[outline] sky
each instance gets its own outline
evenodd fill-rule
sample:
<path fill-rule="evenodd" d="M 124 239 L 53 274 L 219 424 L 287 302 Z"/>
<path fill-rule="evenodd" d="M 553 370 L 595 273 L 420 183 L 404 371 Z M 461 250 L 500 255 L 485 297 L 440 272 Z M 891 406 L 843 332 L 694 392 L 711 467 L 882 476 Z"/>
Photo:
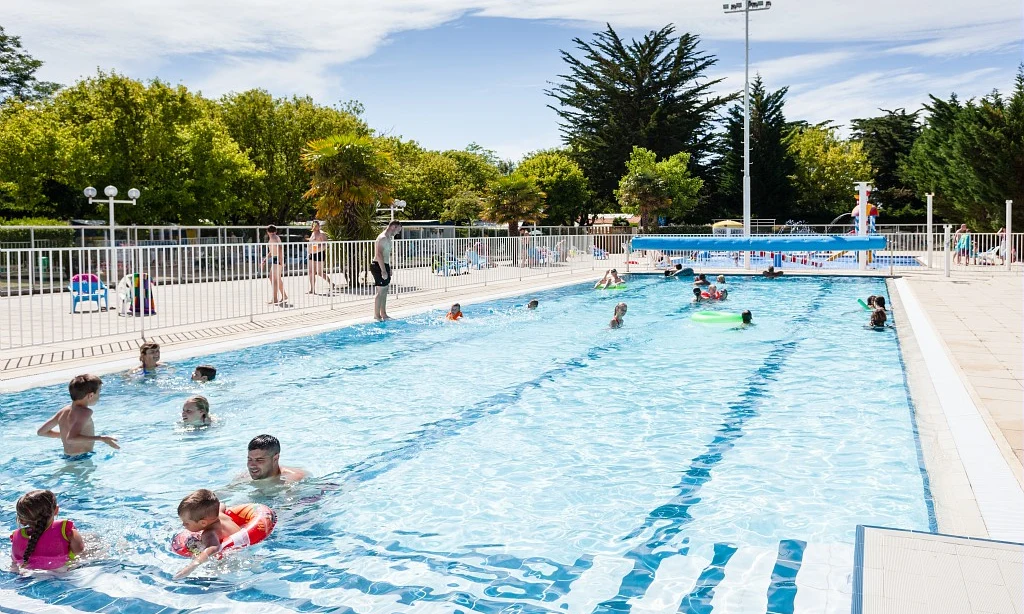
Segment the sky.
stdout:
<path fill-rule="evenodd" d="M 463 149 L 472 141 L 515 161 L 530 151 L 560 145 L 558 119 L 545 92 L 567 70 L 559 50 L 573 51 L 573 37 L 588 40 L 608 23 L 627 40 L 670 23 L 701 38 L 700 49 L 719 60 L 707 77 L 722 78 L 721 94 L 743 89 L 743 14 L 724 14 L 721 0 L 121 0 L 0 0 L 0 23 L 9 34 L 20 36 L 25 50 L 45 63 L 38 78 L 67 84 L 101 70 L 181 84 L 211 97 L 258 87 L 280 96 L 309 95 L 324 105 L 358 99 L 365 107 L 365 118 L 377 132 L 403 136 L 431 149 Z M 955 91 L 961 99 L 983 96 L 996 89 L 1009 93 L 1024 55 L 1024 2 L 1016 0 L 773 0 L 771 10 L 750 13 L 750 74 L 760 73 L 769 90 L 788 87 L 786 118 L 814 122 L 831 120 L 844 129 L 852 118 L 880 115 L 879 109 L 919 109 L 930 93 L 945 99 Z"/>

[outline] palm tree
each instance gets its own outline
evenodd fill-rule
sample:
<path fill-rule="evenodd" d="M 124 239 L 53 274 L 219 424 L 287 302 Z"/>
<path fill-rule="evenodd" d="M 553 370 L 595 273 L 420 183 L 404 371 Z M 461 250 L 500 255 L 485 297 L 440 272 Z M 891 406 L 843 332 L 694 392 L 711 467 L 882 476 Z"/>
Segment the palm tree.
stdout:
<path fill-rule="evenodd" d="M 533 179 L 512 173 L 512 175 L 500 177 L 491 183 L 489 187 L 489 194 L 484 203 L 483 217 L 489 221 L 508 224 L 509 235 L 514 237 L 518 235 L 519 220 L 535 222 L 540 218 L 545 195 L 538 187 Z"/>
<path fill-rule="evenodd" d="M 303 197 L 314 200 L 318 217 L 325 220 L 325 231 L 333 240 L 372 240 L 378 232 L 376 221 L 378 203 L 388 204 L 392 203 L 391 190 L 391 158 L 387 153 L 380 150 L 371 138 L 352 134 L 340 134 L 309 142 L 302 154 L 303 165 L 311 175 L 310 187 Z M 361 268 L 368 265 L 370 257 L 353 250 L 343 250 L 338 256 L 348 286 L 355 286 Z"/>
<path fill-rule="evenodd" d="M 312 177 L 309 190 L 304 194 L 305 198 L 314 200 L 318 217 L 325 220 L 328 231 L 332 238 L 346 240 L 373 239 L 377 233 L 375 222 L 377 204 L 391 204 L 391 158 L 387 153 L 380 150 L 371 138 L 352 134 L 340 134 L 309 142 L 301 155 L 303 164 Z"/>

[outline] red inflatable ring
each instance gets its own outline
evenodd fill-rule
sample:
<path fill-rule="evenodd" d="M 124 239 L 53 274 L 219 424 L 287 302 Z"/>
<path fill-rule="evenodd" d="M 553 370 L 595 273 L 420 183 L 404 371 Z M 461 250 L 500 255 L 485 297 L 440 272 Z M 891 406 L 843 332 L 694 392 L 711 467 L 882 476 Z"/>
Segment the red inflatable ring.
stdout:
<path fill-rule="evenodd" d="M 273 531 L 277 521 L 276 513 L 267 506 L 260 504 L 245 504 L 226 508 L 225 512 L 241 529 L 222 541 L 220 547 L 220 552 L 232 547 L 243 547 L 257 544 L 268 536 Z M 171 547 L 172 552 L 187 557 L 191 557 L 200 553 L 203 549 L 201 545 L 201 533 L 186 531 L 181 531 L 172 538 Z"/>

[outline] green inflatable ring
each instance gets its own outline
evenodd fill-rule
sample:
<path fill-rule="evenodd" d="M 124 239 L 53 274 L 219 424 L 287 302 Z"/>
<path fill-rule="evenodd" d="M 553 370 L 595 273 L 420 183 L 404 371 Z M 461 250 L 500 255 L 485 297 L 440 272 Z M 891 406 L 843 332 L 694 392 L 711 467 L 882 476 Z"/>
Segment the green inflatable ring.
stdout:
<path fill-rule="evenodd" d="M 703 323 L 735 323 L 742 322 L 742 314 L 738 313 L 719 312 L 709 311 L 700 311 L 691 315 L 691 319 L 696 322 Z"/>
<path fill-rule="evenodd" d="M 611 290 L 624 289 L 628 286 L 624 283 L 620 284 L 612 285 L 605 287 L 599 287 L 595 289 L 607 290 Z"/>

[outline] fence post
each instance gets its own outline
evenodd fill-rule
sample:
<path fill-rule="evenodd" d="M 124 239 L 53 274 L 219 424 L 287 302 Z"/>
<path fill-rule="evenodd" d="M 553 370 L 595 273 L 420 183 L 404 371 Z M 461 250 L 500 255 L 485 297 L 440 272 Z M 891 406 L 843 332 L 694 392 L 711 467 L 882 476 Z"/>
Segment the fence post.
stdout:
<path fill-rule="evenodd" d="M 1006 212 L 1005 235 L 1003 239 L 1005 247 L 1001 246 L 1004 251 L 1003 255 L 1006 268 L 1010 272 L 1013 258 L 1012 222 L 1012 210 L 1013 200 L 1005 200 Z"/>
<path fill-rule="evenodd" d="M 927 256 L 927 266 L 930 270 L 933 266 L 934 237 L 933 234 L 933 193 L 926 194 L 927 202 L 926 242 Z"/>
<path fill-rule="evenodd" d="M 944 273 L 945 277 L 950 277 L 951 258 L 950 241 L 951 225 L 947 224 L 944 227 Z"/>

